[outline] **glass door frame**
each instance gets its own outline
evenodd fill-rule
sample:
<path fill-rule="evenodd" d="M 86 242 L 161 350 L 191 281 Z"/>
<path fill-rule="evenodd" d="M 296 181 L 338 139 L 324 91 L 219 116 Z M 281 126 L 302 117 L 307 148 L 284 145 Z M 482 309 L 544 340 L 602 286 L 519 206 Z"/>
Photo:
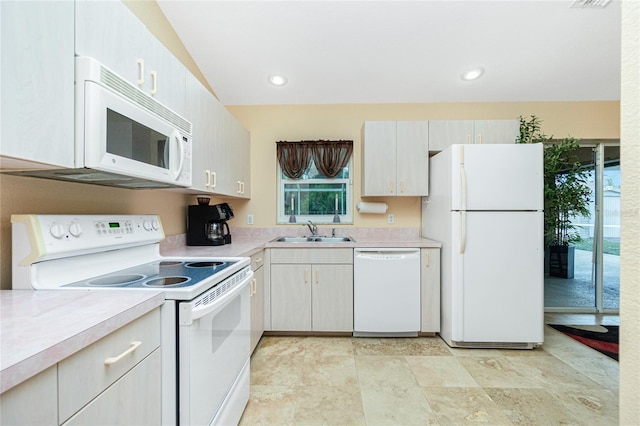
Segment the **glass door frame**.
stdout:
<path fill-rule="evenodd" d="M 544 312 L 553 313 L 603 313 L 608 314 L 619 313 L 619 308 L 604 308 L 604 250 L 603 246 L 604 236 L 603 228 L 604 224 L 602 207 L 604 200 L 604 189 L 605 147 L 620 146 L 620 140 L 582 140 L 578 142 L 581 148 L 592 148 L 594 152 L 594 157 L 595 163 L 594 168 L 595 186 L 594 233 L 592 253 L 594 253 L 595 261 L 591 265 L 595 291 L 595 306 L 591 307 L 586 306 L 576 307 L 544 307 Z"/>

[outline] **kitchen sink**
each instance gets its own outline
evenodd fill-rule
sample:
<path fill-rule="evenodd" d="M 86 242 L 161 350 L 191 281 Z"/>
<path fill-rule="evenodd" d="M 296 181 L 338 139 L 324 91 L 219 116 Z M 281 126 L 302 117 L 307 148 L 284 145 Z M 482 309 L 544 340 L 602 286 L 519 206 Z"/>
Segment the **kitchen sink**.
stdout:
<path fill-rule="evenodd" d="M 285 237 L 278 237 L 272 240 L 272 242 L 298 243 L 331 243 L 352 242 L 356 241 L 351 237 L 333 237 L 319 236 L 297 237 Z"/>

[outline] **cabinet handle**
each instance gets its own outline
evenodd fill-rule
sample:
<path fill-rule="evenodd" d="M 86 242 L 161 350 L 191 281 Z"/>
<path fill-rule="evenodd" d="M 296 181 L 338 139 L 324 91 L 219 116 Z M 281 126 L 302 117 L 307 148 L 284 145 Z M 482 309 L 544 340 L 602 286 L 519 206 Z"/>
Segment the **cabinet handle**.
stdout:
<path fill-rule="evenodd" d="M 308 271 L 305 267 L 304 274 L 304 282 L 307 283 L 308 281 Z"/>
<path fill-rule="evenodd" d="M 152 85 L 151 92 L 150 90 L 151 95 L 155 95 L 157 92 L 157 72 L 155 71 L 151 71 L 150 73 L 152 80 Z"/>
<path fill-rule="evenodd" d="M 482 144 L 482 135 L 481 133 L 477 135 L 478 144 Z"/>
<path fill-rule="evenodd" d="M 245 185 L 244 181 L 241 181 L 241 194 L 244 194 L 245 190 Z"/>
<path fill-rule="evenodd" d="M 217 184 L 217 173 L 215 172 L 211 172 L 212 180 L 211 188 L 215 188 Z"/>
<path fill-rule="evenodd" d="M 134 341 L 129 344 L 131 345 L 127 350 L 123 352 L 119 355 L 118 356 L 105 359 L 104 364 L 108 366 L 114 364 L 118 362 L 127 355 L 131 353 L 137 349 L 142 343 L 141 341 Z"/>
<path fill-rule="evenodd" d="M 404 182 L 402 182 L 404 181 L 400 182 L 400 193 L 404 193 Z"/>
<path fill-rule="evenodd" d="M 317 285 L 319 281 L 319 271 L 316 271 L 315 274 L 315 279 Z"/>
<path fill-rule="evenodd" d="M 138 79 L 137 81 L 138 85 L 143 85 L 144 83 L 144 60 L 142 59 L 137 59 L 138 71 Z"/>
<path fill-rule="evenodd" d="M 251 280 L 250 295 L 250 296 L 254 296 L 257 292 L 257 281 L 255 278 Z"/>
<path fill-rule="evenodd" d="M 390 187 L 389 185 L 390 190 L 390 194 L 393 194 L 394 190 L 394 182 L 392 181 L 390 181 Z"/>
<path fill-rule="evenodd" d="M 211 179 L 211 172 L 208 170 L 205 171 L 206 181 L 205 185 L 208 189 L 210 187 Z"/>
<path fill-rule="evenodd" d="M 237 181 L 237 193 L 238 193 L 242 192 L 240 190 L 240 181 Z"/>
<path fill-rule="evenodd" d="M 429 267 L 429 253 L 428 250 L 425 254 L 425 267 Z"/>
<path fill-rule="evenodd" d="M 471 134 L 468 134 L 467 137 L 467 144 L 471 144 L 472 143 L 472 139 Z"/>

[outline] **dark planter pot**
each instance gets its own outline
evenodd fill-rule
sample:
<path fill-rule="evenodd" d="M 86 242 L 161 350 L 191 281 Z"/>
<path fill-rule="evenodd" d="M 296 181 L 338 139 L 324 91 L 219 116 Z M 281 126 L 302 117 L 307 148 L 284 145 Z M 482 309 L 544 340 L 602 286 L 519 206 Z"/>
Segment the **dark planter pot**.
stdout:
<path fill-rule="evenodd" d="M 551 276 L 565 278 L 574 278 L 574 266 L 575 246 L 557 245 L 548 247 L 549 257 L 549 275 Z"/>

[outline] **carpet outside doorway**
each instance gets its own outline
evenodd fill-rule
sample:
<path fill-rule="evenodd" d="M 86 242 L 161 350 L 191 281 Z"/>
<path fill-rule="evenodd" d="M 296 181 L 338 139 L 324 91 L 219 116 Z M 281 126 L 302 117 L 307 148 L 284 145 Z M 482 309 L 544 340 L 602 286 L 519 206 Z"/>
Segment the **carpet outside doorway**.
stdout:
<path fill-rule="evenodd" d="M 580 342 L 604 354 L 617 361 L 619 353 L 619 326 L 606 325 L 561 325 L 547 324 L 551 327 Z"/>

